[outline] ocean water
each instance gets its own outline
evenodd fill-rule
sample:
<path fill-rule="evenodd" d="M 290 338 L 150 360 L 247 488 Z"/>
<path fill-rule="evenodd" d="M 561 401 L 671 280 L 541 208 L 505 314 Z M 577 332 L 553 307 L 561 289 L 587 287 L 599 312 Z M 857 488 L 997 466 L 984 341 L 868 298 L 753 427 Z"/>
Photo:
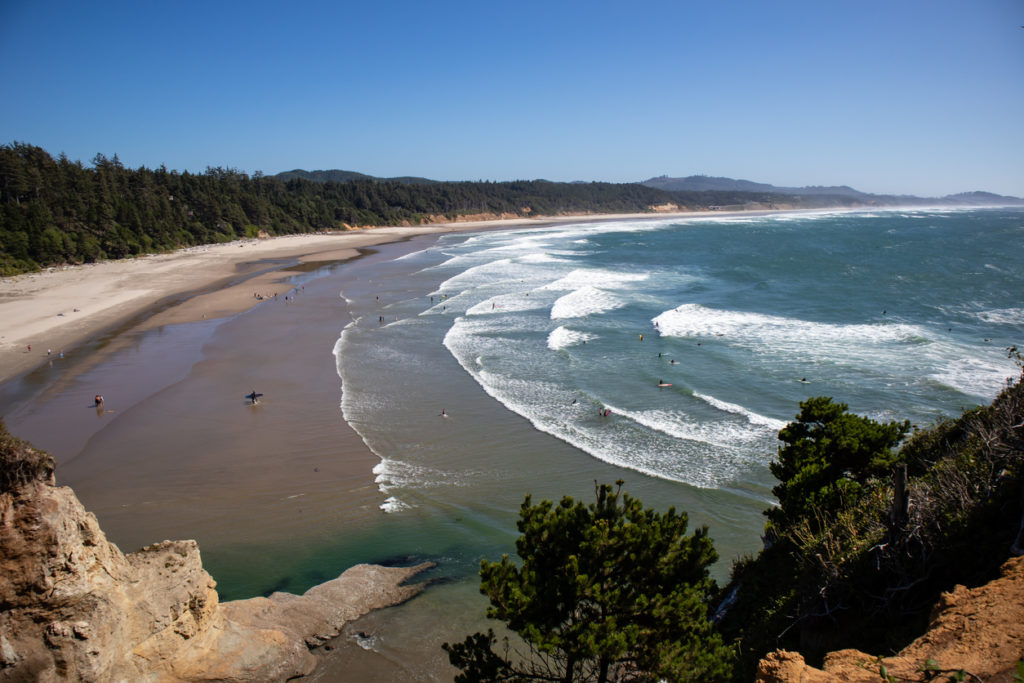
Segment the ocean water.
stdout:
<path fill-rule="evenodd" d="M 434 422 L 470 419 L 431 398 L 431 388 L 455 374 L 470 378 L 490 400 L 592 458 L 622 469 L 704 490 L 725 490 L 766 505 L 771 502 L 766 467 L 777 447 L 776 435 L 808 396 L 828 395 L 877 420 L 906 418 L 921 426 L 992 398 L 1016 370 L 1004 349 L 1024 339 L 1024 265 L 1017 245 L 1024 243 L 1024 211 L 989 209 L 803 213 L 676 220 L 617 221 L 444 237 L 431 249 L 407 255 L 387 266 L 405 271 L 393 290 L 384 271 L 369 286 L 342 292 L 354 318 L 335 347 L 344 384 L 342 413 L 383 461 L 375 470 L 387 512 L 400 513 L 434 489 L 470 488 L 499 475 L 487 467 L 448 466 L 445 456 L 452 446 Z"/>

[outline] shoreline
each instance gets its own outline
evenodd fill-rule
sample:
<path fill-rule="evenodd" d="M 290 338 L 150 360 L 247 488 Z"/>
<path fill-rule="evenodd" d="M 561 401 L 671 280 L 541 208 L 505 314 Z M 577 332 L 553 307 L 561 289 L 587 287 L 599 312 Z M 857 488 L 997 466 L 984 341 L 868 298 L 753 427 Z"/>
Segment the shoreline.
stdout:
<path fill-rule="evenodd" d="M 169 325 L 232 316 L 261 303 L 256 294 L 272 297 L 289 270 L 296 265 L 345 261 L 357 258 L 362 250 L 419 236 L 495 229 L 540 227 L 564 223 L 643 219 L 652 220 L 780 213 L 788 210 L 712 211 L 647 214 L 596 214 L 454 222 L 420 226 L 367 228 L 340 233 L 291 235 L 185 248 L 172 253 L 62 267 L 0 279 L 0 382 L 1 386 L 117 328 L 144 330 Z"/>

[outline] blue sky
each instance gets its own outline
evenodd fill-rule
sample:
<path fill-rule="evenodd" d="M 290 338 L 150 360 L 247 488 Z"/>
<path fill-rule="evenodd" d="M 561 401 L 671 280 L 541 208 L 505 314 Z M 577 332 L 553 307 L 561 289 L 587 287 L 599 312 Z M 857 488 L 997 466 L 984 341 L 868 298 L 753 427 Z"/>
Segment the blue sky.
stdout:
<path fill-rule="evenodd" d="M 295 168 L 353 170 L 380 176 L 415 175 L 444 180 L 519 179 L 638 181 L 657 175 L 719 175 L 784 185 L 848 184 L 864 191 L 934 196 L 978 189 L 1024 197 L 1024 0 L 697 1 L 653 2 L 451 2 L 310 2 L 46 1 L 0 0 L 0 143 L 24 141 L 87 163 L 98 153 L 118 154 L 123 164 L 195 171 L 218 165 L 270 174 Z"/>

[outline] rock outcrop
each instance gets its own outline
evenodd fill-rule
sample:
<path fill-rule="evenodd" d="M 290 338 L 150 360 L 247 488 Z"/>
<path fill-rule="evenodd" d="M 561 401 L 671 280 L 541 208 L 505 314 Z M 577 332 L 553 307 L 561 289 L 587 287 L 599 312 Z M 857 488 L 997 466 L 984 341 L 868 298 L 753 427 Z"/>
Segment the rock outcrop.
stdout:
<path fill-rule="evenodd" d="M 310 650 L 338 634 L 343 625 L 376 608 L 397 604 L 417 594 L 422 587 L 400 585 L 429 565 L 395 569 L 361 564 L 299 596 L 285 593 L 219 604 L 214 580 L 203 568 L 195 541 L 163 541 L 127 555 L 107 541 L 94 515 L 86 511 L 69 488 L 55 486 L 53 458 L 10 436 L 0 424 L 0 681 L 178 681 L 182 680 L 263 681 L 285 680 L 309 674 L 317 662 Z"/>
<path fill-rule="evenodd" d="M 974 676 L 969 680 L 1012 681 L 1018 660 L 1024 656 L 1024 556 L 1007 561 L 1002 567 L 1000 578 L 974 589 L 958 586 L 952 591 L 943 594 L 933 610 L 927 631 L 896 656 L 881 658 L 851 649 L 834 652 L 826 656 L 821 670 L 808 666 L 800 654 L 786 651 L 775 651 L 760 661 L 756 680 L 765 683 L 878 683 L 882 665 L 888 675 L 900 681 L 951 680 L 951 676 L 962 670 Z M 936 671 L 946 675 L 938 680 L 934 678 Z"/>

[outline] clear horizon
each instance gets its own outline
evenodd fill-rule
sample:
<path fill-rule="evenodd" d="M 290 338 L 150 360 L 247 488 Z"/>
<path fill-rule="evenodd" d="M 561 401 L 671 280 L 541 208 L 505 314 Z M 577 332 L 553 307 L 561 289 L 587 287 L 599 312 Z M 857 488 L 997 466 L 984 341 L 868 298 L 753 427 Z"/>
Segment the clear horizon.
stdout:
<path fill-rule="evenodd" d="M 81 4 L 62 1 L 47 4 L 11 1 L 0 4 L 0 54 L 9 69 L 0 116 L 0 143 L 25 142 L 88 164 L 97 153 L 119 157 L 123 164 L 200 172 L 218 166 L 271 175 L 288 170 L 350 170 L 381 177 L 419 176 L 440 180 L 518 180 L 639 182 L 652 177 L 721 176 L 781 186 L 848 185 L 863 192 L 934 197 L 979 190 L 1024 198 L 1024 5 L 1007 0 L 973 3 L 813 3 L 802 0 L 774 5 L 734 0 L 714 5 L 654 1 L 629 7 L 607 2 L 486 4 L 381 2 L 368 5 L 314 1 L 287 8 L 274 3 Z"/>

